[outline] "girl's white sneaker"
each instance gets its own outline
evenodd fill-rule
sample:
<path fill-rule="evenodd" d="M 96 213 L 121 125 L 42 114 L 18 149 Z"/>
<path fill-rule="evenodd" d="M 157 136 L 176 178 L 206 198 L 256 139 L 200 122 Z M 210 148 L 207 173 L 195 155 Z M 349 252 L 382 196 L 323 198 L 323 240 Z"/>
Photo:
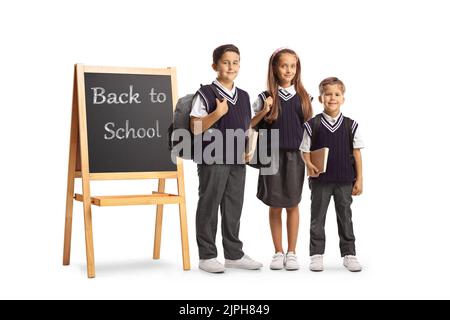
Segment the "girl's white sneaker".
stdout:
<path fill-rule="evenodd" d="M 286 254 L 285 269 L 289 271 L 297 270 L 299 269 L 299 265 L 298 263 L 296 254 L 293 252 L 289 252 Z"/>
<path fill-rule="evenodd" d="M 274 256 L 273 254 L 272 260 L 270 265 L 270 269 L 275 270 L 279 270 L 283 269 L 285 261 L 285 257 L 284 253 L 280 252 L 277 252 Z"/>

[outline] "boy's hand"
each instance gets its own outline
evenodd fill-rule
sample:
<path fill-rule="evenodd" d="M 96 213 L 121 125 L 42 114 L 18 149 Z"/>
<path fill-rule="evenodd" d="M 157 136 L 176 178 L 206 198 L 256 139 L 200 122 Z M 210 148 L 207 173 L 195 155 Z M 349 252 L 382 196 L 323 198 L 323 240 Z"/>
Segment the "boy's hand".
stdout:
<path fill-rule="evenodd" d="M 263 108 L 264 114 L 265 114 L 269 113 L 273 104 L 273 100 L 272 97 L 268 97 L 264 102 L 264 104 Z"/>
<path fill-rule="evenodd" d="M 221 116 L 225 115 L 228 111 L 228 106 L 226 98 L 221 101 L 220 100 L 216 98 L 216 103 L 217 107 L 216 108 L 216 112 Z"/>
<path fill-rule="evenodd" d="M 307 172 L 308 176 L 313 177 L 317 177 L 319 176 L 319 172 L 318 168 L 311 163 L 307 163 L 309 164 L 306 164 L 307 168 Z"/>
<path fill-rule="evenodd" d="M 357 196 L 362 194 L 363 190 L 363 186 L 362 179 L 357 179 L 355 183 L 354 184 L 352 191 L 352 195 Z"/>

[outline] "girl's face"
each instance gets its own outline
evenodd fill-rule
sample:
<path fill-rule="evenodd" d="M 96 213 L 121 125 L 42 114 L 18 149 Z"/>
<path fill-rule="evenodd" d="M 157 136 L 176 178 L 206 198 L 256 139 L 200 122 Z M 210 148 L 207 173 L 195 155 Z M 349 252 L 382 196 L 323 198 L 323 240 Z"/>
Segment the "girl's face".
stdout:
<path fill-rule="evenodd" d="M 345 99 L 343 95 L 342 91 L 339 85 L 334 84 L 332 85 L 327 85 L 324 89 L 323 94 L 319 97 L 319 101 L 323 104 L 325 113 L 329 115 L 334 117 L 339 114 L 341 105 L 344 103 Z"/>
<path fill-rule="evenodd" d="M 230 83 L 234 81 L 238 74 L 240 67 L 240 57 L 237 53 L 230 51 L 226 51 L 219 60 L 217 64 L 212 65 L 213 69 L 217 72 L 217 77 L 219 81 L 226 82 Z"/>
<path fill-rule="evenodd" d="M 276 69 L 278 81 L 280 86 L 286 87 L 291 85 L 296 74 L 297 60 L 296 56 L 289 53 L 282 53 L 279 59 Z"/>

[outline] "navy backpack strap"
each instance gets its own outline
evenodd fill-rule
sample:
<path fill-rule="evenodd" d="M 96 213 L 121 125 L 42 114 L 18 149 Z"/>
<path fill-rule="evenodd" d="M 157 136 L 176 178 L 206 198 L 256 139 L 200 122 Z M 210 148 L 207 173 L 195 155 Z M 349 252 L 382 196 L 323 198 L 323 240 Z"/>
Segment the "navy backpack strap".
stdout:
<path fill-rule="evenodd" d="M 344 121 L 345 129 L 348 135 L 350 151 L 353 153 L 353 146 L 354 134 L 352 131 L 353 120 L 347 117 L 344 117 Z"/>
<path fill-rule="evenodd" d="M 216 87 L 212 84 L 208 85 L 200 85 L 201 88 L 208 88 L 213 92 L 215 97 L 221 102 L 222 102 L 224 98 L 221 96 Z M 217 128 L 218 126 L 218 121 L 212 125 L 212 128 Z M 209 113 L 209 110 L 206 111 Z"/>
<path fill-rule="evenodd" d="M 353 124 L 353 120 L 349 118 L 345 117 L 344 118 L 344 125 L 346 130 L 347 130 L 349 142 L 350 152 L 350 157 L 352 166 L 355 173 L 353 184 L 355 180 L 356 182 L 356 164 L 355 159 L 353 153 L 354 147 L 353 149 L 354 132 L 352 132 Z M 355 128 L 355 133 L 356 131 L 356 126 Z"/>
<path fill-rule="evenodd" d="M 312 133 L 311 140 L 311 147 L 316 145 L 317 140 L 318 132 L 320 128 L 320 124 L 322 115 L 320 114 L 318 115 L 316 115 L 313 119 Z"/>
<path fill-rule="evenodd" d="M 221 96 L 216 87 L 212 84 L 208 85 L 200 85 L 200 87 L 207 87 L 211 89 L 217 99 L 221 102 L 222 102 L 224 98 Z"/>
<path fill-rule="evenodd" d="M 221 102 L 222 102 L 224 98 L 220 95 L 217 89 L 214 85 L 210 84 L 212 85 L 209 85 L 212 90 L 213 91 L 216 98 Z"/>

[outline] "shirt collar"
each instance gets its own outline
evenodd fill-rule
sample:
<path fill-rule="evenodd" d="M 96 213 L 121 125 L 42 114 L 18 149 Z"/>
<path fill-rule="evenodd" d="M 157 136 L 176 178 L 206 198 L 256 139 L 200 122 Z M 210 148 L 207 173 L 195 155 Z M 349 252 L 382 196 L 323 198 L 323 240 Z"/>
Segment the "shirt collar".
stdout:
<path fill-rule="evenodd" d="M 281 86 L 278 86 L 278 89 L 283 91 L 285 94 L 289 93 L 287 94 L 295 95 L 296 93 L 295 86 L 293 85 L 290 86 L 286 88 L 282 88 Z"/>
<path fill-rule="evenodd" d="M 324 111 L 322 114 L 325 119 L 330 123 L 332 124 L 336 123 L 339 118 L 340 117 L 342 113 L 340 112 L 336 117 L 332 117 L 327 114 Z"/>
<path fill-rule="evenodd" d="M 236 87 L 233 82 L 233 86 L 231 90 L 230 90 L 225 87 L 216 79 L 212 82 L 215 84 L 219 87 L 226 93 L 230 96 L 232 97 L 234 96 L 236 91 Z"/>

